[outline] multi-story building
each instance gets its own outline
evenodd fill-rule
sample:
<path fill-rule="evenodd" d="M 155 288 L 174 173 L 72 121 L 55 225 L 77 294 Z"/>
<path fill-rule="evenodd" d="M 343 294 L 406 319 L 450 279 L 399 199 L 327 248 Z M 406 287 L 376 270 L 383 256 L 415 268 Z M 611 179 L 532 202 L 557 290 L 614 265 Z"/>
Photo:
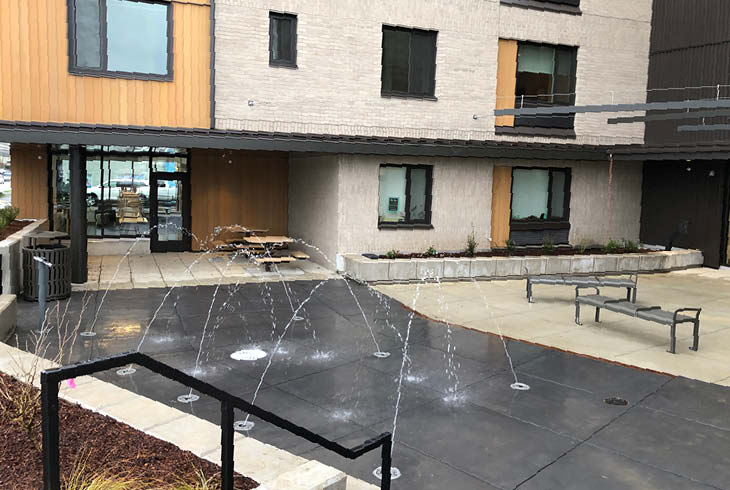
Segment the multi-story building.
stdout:
<path fill-rule="evenodd" d="M 208 246 L 216 227 L 235 224 L 298 236 L 321 248 L 328 262 L 345 253 L 462 249 L 472 229 L 482 249 L 512 241 L 518 244 L 604 242 L 610 238 L 639 239 L 642 163 L 611 157 L 613 146 L 643 144 L 644 123 L 609 125 L 605 114 L 494 117 L 495 109 L 646 101 L 652 7 L 650 0 L 559 0 L 343 1 L 267 0 L 7 0 L 0 21 L 0 65 L 6 75 L 0 84 L 0 140 L 12 142 L 14 202 L 26 217 L 49 217 L 52 228 L 70 230 L 80 268 L 88 237 L 95 242 L 148 235 L 151 251 L 198 249 Z"/>

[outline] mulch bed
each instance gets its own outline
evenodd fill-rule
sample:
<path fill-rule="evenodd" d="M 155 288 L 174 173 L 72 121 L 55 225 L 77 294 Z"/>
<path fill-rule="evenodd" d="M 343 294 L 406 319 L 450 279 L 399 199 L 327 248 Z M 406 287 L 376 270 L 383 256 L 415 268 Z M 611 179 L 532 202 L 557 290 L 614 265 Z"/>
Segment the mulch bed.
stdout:
<path fill-rule="evenodd" d="M 77 462 L 86 458 L 87 467 L 93 472 L 104 468 L 115 475 L 128 474 L 138 479 L 152 482 L 148 488 L 165 488 L 165 484 L 180 484 L 181 478 L 194 483 L 193 474 L 201 470 L 207 478 L 214 477 L 215 489 L 220 487 L 220 467 L 166 442 L 145 434 L 113 419 L 88 410 L 60 399 L 60 461 L 62 477 L 68 476 Z M 43 487 L 42 474 L 42 455 L 27 433 L 14 422 L 8 420 L 0 410 L 0 488 L 5 490 L 38 489 Z M 235 475 L 235 489 L 248 490 L 258 487 L 258 483 L 247 477 Z M 11 390 L 20 391 L 21 382 L 0 373 L 0 382 L 9 383 Z M 41 440 L 40 427 L 36 432 L 37 441 Z"/>
<path fill-rule="evenodd" d="M 628 250 L 620 249 L 608 252 L 601 248 L 591 248 L 581 249 L 570 247 L 556 247 L 553 249 L 547 250 L 541 247 L 527 247 L 523 248 L 517 248 L 510 252 L 505 248 L 495 249 L 488 252 L 476 252 L 473 257 L 511 257 L 556 255 L 560 256 L 569 255 L 599 255 L 614 254 L 645 253 L 652 252 L 647 249 Z M 473 258 L 470 256 L 463 252 L 442 252 L 429 256 L 422 253 L 398 253 L 394 258 L 403 259 L 438 258 Z M 393 258 L 386 255 L 371 256 L 368 253 L 367 258 L 388 259 Z"/>
<path fill-rule="evenodd" d="M 21 230 L 27 226 L 33 223 L 32 221 L 28 221 L 14 220 L 9 225 L 4 228 L 0 230 L 0 240 L 4 240 L 11 235 Z"/>

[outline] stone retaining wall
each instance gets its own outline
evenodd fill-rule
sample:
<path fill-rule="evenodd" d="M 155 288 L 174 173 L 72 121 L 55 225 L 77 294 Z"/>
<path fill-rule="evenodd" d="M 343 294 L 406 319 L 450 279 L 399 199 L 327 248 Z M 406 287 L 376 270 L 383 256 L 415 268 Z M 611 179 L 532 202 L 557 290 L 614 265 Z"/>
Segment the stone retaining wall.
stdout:
<path fill-rule="evenodd" d="M 439 278 L 447 281 L 500 278 L 522 278 L 529 275 L 574 274 L 633 273 L 667 271 L 702 266 L 704 259 L 702 253 L 696 250 L 675 250 L 644 253 L 605 255 L 512 257 L 400 259 L 369 259 L 357 254 L 344 254 L 345 274 L 359 281 L 372 283 L 389 282 L 408 282 L 431 278 Z"/>

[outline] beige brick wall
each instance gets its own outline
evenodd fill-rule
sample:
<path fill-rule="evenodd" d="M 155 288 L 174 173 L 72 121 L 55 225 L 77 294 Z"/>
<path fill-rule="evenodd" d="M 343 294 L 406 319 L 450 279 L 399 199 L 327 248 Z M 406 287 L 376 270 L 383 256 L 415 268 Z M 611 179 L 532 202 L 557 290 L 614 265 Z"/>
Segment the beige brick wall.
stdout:
<path fill-rule="evenodd" d="M 495 106 L 497 45 L 499 37 L 578 46 L 577 104 L 643 101 L 647 79 L 651 0 L 611 0 L 583 0 L 581 17 L 501 5 L 495 0 L 216 0 L 216 127 L 230 129 L 475 139 L 515 139 L 515 137 L 495 136 L 493 110 Z M 438 30 L 436 88 L 437 101 L 380 97 L 382 23 Z M 271 9 L 298 14 L 298 69 L 274 68 L 268 65 L 268 13 Z M 607 114 L 576 116 L 577 143 L 634 143 L 643 141 L 643 125 L 606 125 Z M 546 141 L 550 139 L 520 137 L 525 140 Z"/>

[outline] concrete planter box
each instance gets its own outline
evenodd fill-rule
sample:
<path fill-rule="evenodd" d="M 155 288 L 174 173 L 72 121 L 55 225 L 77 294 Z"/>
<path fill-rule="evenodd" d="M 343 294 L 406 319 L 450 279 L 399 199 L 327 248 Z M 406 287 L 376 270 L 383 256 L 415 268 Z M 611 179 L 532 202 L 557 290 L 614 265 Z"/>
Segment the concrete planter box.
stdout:
<path fill-rule="evenodd" d="M 522 261 L 522 271 L 521 275 L 525 276 L 530 275 L 543 275 L 546 273 L 547 257 L 524 257 Z"/>
<path fill-rule="evenodd" d="M 472 278 L 494 278 L 523 277 L 528 275 L 630 273 L 669 270 L 700 266 L 703 262 L 702 252 L 692 250 L 674 250 L 670 252 L 661 251 L 642 254 L 573 256 L 450 258 L 378 260 L 368 259 L 356 254 L 342 255 L 345 271 L 349 276 L 364 282 L 414 282 L 427 279 L 468 280 Z"/>
<path fill-rule="evenodd" d="M 475 278 L 480 277 L 480 278 L 493 277 L 496 275 L 496 261 L 491 258 L 474 258 L 472 262 L 470 273 L 471 277 Z"/>
<path fill-rule="evenodd" d="M 40 220 L 29 221 L 29 225 L 0 242 L 0 254 L 2 257 L 2 292 L 5 294 L 19 294 L 22 290 L 22 261 L 21 250 L 24 245 L 26 235 L 34 232 L 47 230 L 47 219 L 38 219 Z"/>
<path fill-rule="evenodd" d="M 523 257 L 508 257 L 506 258 L 495 258 L 496 264 L 496 276 L 499 277 L 522 276 Z"/>
<path fill-rule="evenodd" d="M 458 279 L 471 277 L 471 268 L 473 259 L 447 258 L 443 262 L 443 277 L 449 279 Z"/>
<path fill-rule="evenodd" d="M 16 326 L 17 312 L 16 296 L 13 294 L 2 294 L 0 297 L 0 343 L 8 340 L 14 331 Z"/>
<path fill-rule="evenodd" d="M 417 262 L 407 259 L 396 259 L 390 263 L 388 278 L 392 281 L 408 281 L 417 276 Z"/>
<path fill-rule="evenodd" d="M 546 269 L 545 273 L 549 275 L 552 274 L 567 274 L 571 272 L 571 266 L 572 258 L 568 256 L 546 256 Z"/>

